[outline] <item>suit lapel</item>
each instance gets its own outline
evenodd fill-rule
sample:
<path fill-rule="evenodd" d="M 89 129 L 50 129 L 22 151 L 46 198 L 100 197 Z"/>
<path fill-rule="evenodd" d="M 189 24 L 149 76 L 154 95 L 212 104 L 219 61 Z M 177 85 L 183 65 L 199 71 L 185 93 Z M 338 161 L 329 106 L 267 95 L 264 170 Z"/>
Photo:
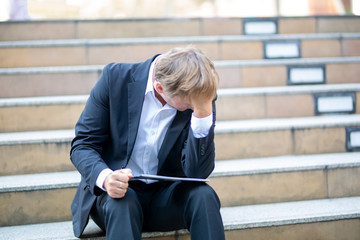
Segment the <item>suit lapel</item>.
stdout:
<path fill-rule="evenodd" d="M 148 78 L 149 70 L 152 61 L 157 57 L 155 56 L 137 67 L 131 77 L 131 79 L 128 85 L 128 134 L 127 157 L 127 161 L 129 160 L 134 146 L 136 137 L 137 135 L 140 118 L 142 108 L 143 104 L 146 86 Z"/>
<path fill-rule="evenodd" d="M 158 171 L 161 169 L 169 153 L 173 147 L 181 132 L 184 128 L 186 124 L 190 124 L 189 123 L 190 116 L 192 112 L 191 110 L 186 110 L 188 111 L 182 111 L 184 112 L 177 111 L 176 115 L 167 132 L 163 141 L 163 143 L 159 151 L 158 158 L 159 161 L 158 166 Z"/>
<path fill-rule="evenodd" d="M 144 97 L 142 93 L 145 91 L 139 82 L 134 82 L 129 84 L 128 93 L 128 107 L 129 105 L 128 112 L 128 136 L 127 155 L 127 159 L 129 159 L 134 146 L 135 140 L 137 133 L 143 102 Z"/>

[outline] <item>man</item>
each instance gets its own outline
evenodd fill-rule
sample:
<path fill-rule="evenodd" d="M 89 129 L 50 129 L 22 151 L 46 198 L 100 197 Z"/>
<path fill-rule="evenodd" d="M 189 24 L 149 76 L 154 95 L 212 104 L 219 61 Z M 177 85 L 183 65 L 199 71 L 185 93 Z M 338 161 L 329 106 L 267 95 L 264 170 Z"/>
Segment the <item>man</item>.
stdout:
<path fill-rule="evenodd" d="M 76 136 L 72 142 L 71 160 L 82 176 L 80 184 L 71 207 L 73 218 L 74 235 L 78 237 L 82 234 L 90 215 L 97 225 L 105 231 L 107 239 L 141 239 L 141 231 L 170 231 L 185 228 L 189 229 L 192 239 L 214 239 L 219 240 L 224 239 L 224 232 L 220 211 L 220 203 L 215 191 L 205 183 L 172 181 L 133 181 L 131 177 L 143 174 L 153 174 L 182 177 L 207 178 L 213 170 L 215 154 L 214 144 L 215 102 L 218 78 L 213 64 L 202 52 L 192 47 L 173 49 L 163 55 L 156 56 L 144 62 L 112 64 L 106 66 L 99 80 L 91 92 L 85 108 L 76 125 Z"/>

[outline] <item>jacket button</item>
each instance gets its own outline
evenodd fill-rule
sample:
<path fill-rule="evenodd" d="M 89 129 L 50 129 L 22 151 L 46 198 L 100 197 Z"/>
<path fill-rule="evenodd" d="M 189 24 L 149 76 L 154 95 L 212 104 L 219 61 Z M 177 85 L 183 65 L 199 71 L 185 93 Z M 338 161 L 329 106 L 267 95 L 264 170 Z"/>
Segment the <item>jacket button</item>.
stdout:
<path fill-rule="evenodd" d="M 205 153 L 205 146 L 203 145 L 201 145 L 200 152 L 201 155 L 204 155 Z"/>

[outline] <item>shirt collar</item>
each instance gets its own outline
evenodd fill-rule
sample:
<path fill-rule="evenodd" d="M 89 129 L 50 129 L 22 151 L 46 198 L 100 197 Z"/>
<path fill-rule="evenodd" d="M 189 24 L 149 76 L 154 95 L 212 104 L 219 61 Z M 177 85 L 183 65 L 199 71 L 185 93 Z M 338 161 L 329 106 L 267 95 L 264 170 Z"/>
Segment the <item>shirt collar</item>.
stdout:
<path fill-rule="evenodd" d="M 153 76 L 154 62 L 152 62 L 149 72 L 147 83 L 145 94 L 146 96 L 149 92 L 153 92 L 154 91 L 153 86 Z"/>
<path fill-rule="evenodd" d="M 145 96 L 150 93 L 155 100 L 158 101 L 160 100 L 156 99 L 153 85 L 153 75 L 156 62 L 158 57 L 157 57 L 151 64 L 149 71 L 147 83 L 145 94 Z M 164 107 L 164 109 L 170 109 L 177 110 L 168 104 L 165 104 Z"/>
<path fill-rule="evenodd" d="M 157 56 L 151 64 L 149 71 L 147 83 L 145 94 L 146 95 L 150 92 L 154 93 L 153 82 L 154 70 L 156 62 L 158 58 Z"/>

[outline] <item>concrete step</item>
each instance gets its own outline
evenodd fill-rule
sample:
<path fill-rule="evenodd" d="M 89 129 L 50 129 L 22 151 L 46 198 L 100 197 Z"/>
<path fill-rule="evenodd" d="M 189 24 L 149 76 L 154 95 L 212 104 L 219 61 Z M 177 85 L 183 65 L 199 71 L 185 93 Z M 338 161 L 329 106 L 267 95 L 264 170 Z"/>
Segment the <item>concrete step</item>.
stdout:
<path fill-rule="evenodd" d="M 267 18 L 204 18 L 183 18 L 117 19 L 83 20 L 25 21 L 0 22 L 0 32 L 5 33 L 0 36 L 0 41 L 29 40 L 76 39 L 103 38 L 155 37 L 160 36 L 193 36 L 220 35 L 275 34 L 314 33 L 333 33 L 360 32 L 360 19 L 356 16 L 310 16 L 306 17 L 289 17 Z"/>
<path fill-rule="evenodd" d="M 297 85 L 304 84 L 334 84 L 359 83 L 360 67 L 360 57 L 330 57 L 328 58 L 311 58 L 289 59 L 244 60 L 233 60 L 213 61 L 216 67 L 220 77 L 220 88 L 256 87 L 275 86 Z M 86 65 L 84 66 L 66 66 L 44 67 L 22 68 L 6 68 L 0 69 L 0 98 L 25 97 L 60 95 L 71 95 L 88 94 L 95 83 L 99 79 L 104 65 Z"/>
<path fill-rule="evenodd" d="M 355 138 L 354 132 L 354 142 L 351 143 L 350 131 L 357 130 L 360 125 L 360 115 L 330 115 L 328 116 L 296 118 L 263 119 L 253 120 L 225 121 L 217 122 L 215 141 L 217 149 L 217 159 L 251 158 L 273 156 L 331 153 L 351 151 L 358 148 Z"/>
<path fill-rule="evenodd" d="M 22 41 L 4 42 L 0 42 L 0 50 L 1 68 L 29 67 L 52 66 L 85 65 L 99 65 L 111 62 L 127 62 L 142 61 L 158 53 L 162 53 L 167 52 L 170 48 L 192 44 L 200 48 L 213 60 L 242 60 L 261 59 L 294 58 L 336 57 L 355 56 L 360 56 L 360 33 L 330 33 L 328 34 L 302 34 L 259 36 L 204 36 L 170 37 L 138 38 L 114 39 L 63 40 Z"/>
<path fill-rule="evenodd" d="M 13 175 L 15 176 L 2 177 L 2 184 L 0 196 L 2 204 L 1 203 L 0 211 L 2 216 L 0 226 L 9 226 L 13 225 L 37 223 L 70 220 L 71 218 L 70 207 L 72 199 L 75 196 L 76 188 L 80 180 L 80 175 L 76 172 L 60 172 L 55 173 L 32 175 Z"/>
<path fill-rule="evenodd" d="M 61 130 L 47 131 L 0 134 L 0 163 L 1 169 L 0 176 L 6 175 L 23 174 L 32 173 L 75 170 L 69 159 L 70 147 L 70 143 L 74 136 L 74 130 Z"/>
<path fill-rule="evenodd" d="M 0 99 L 0 132 L 19 132 L 26 131 L 49 130 L 73 128 L 75 125 L 80 115 L 83 110 L 88 97 L 88 95 L 76 95 L 74 96 L 62 96 L 42 97 L 16 98 Z"/>
<path fill-rule="evenodd" d="M 324 58 L 311 58 L 289 59 L 244 60 L 234 60 L 214 61 L 220 77 L 220 88 L 238 88 L 274 86 L 299 85 L 308 84 L 332 84 L 355 83 L 359 83 L 360 67 L 359 69 L 360 57 L 328 57 Z"/>
<path fill-rule="evenodd" d="M 360 113 L 360 84 L 340 84 L 336 85 L 317 85 L 274 87 L 250 88 L 240 88 L 218 89 L 217 112 L 217 119 L 221 121 L 231 120 L 252 119 L 275 118 L 283 118 L 306 117 L 328 114 L 345 113 Z"/>
<path fill-rule="evenodd" d="M 360 197 L 328 199 L 282 203 L 222 208 L 221 212 L 223 219 L 225 229 L 226 239 L 232 240 L 243 239 L 276 239 L 280 240 L 291 239 L 311 239 L 316 236 L 317 239 L 335 240 L 339 239 L 356 240 L 360 234 Z M 43 239 L 76 239 L 72 233 L 72 225 L 70 221 L 62 222 L 6 227 L 0 228 L 4 240 L 16 239 L 20 240 Z M 180 230 L 175 232 L 165 232 L 143 233 L 143 239 L 180 239 L 190 239 L 187 230 Z M 91 219 L 89 224 L 85 230 L 84 238 L 89 239 L 105 239 L 104 235 Z"/>
<path fill-rule="evenodd" d="M 287 156 L 268 158 L 220 161 L 216 163 L 216 167 L 210 178 L 210 184 L 217 192 L 222 202 L 222 206 L 232 206 L 304 200 L 341 197 L 360 196 L 360 153 L 333 154 L 298 156 Z M 80 174 L 76 171 L 8 176 L 0 177 L 0 199 L 2 203 L 0 207 L 0 213 L 3 217 L 0 221 L 0 226 L 4 226 L 54 221 L 71 220 L 70 205 L 75 193 L 76 188 L 80 180 Z M 49 209 L 49 203 L 54 207 Z"/>
<path fill-rule="evenodd" d="M 263 118 L 274 118 L 297 117 L 313 116 L 332 113 L 348 113 L 346 114 L 360 113 L 360 83 L 355 84 L 321 85 L 250 88 L 224 89 L 218 89 L 217 112 L 217 117 L 218 121 Z M 13 132 L 47 130 L 65 129 L 74 127 L 83 109 L 88 97 L 87 95 L 77 95 L 75 96 L 33 97 L 27 98 L 6 98 L 0 99 L 0 132 Z"/>
<path fill-rule="evenodd" d="M 92 66 L 89 65 L 85 66 L 46 67 L 24 68 L 18 68 L 0 69 L 0 98 L 26 97 L 41 96 L 66 95 L 71 95 L 88 94 L 100 76 L 104 66 Z"/>
<path fill-rule="evenodd" d="M 297 118 L 285 118 L 230 121 L 218 121 L 215 130 L 215 142 L 217 149 L 216 156 L 217 160 L 244 158 L 251 158 L 273 156 L 332 153 L 358 150 L 360 146 L 359 140 L 360 114 L 352 115 L 337 115 Z M 58 130 L 33 132 L 0 133 L 0 175 L 8 175 L 47 172 L 73 169 L 69 159 L 70 143 L 74 136 L 74 129 Z"/>
<path fill-rule="evenodd" d="M 223 206 L 233 206 L 279 202 L 341 197 L 360 196 L 360 181 L 358 181 L 360 170 L 360 153 L 335 153 L 333 154 L 298 155 L 245 159 L 216 161 L 216 166 L 214 171 L 211 176 L 210 184 L 218 194 L 221 200 Z"/>

